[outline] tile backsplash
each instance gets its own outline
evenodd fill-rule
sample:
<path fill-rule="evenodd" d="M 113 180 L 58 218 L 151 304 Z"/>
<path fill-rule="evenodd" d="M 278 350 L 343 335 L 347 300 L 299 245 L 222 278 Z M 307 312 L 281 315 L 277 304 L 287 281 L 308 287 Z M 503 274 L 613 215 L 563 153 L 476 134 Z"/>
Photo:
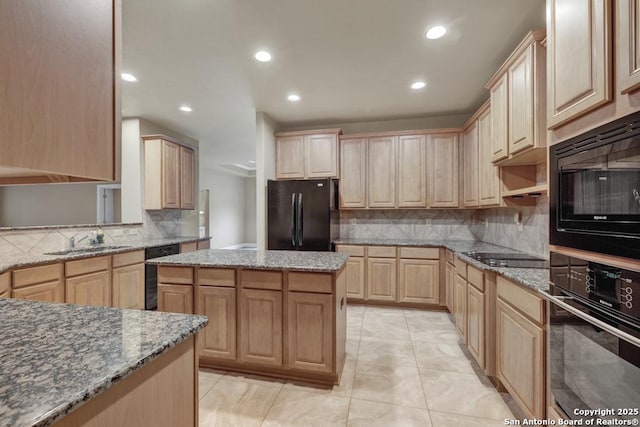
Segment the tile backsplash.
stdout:
<path fill-rule="evenodd" d="M 499 208 L 476 210 L 362 210 L 340 211 L 340 238 L 432 239 L 480 240 L 548 258 L 548 200 L 542 197 L 535 207 Z M 522 219 L 520 227 L 516 222 L 515 217 L 518 212 Z"/>
<path fill-rule="evenodd" d="M 80 238 L 96 230 L 95 226 L 89 227 L 65 227 L 30 229 L 20 229 L 0 231 L 0 256 L 5 257 L 27 253 L 34 253 L 38 254 L 66 249 L 69 245 L 69 239 L 73 236 Z M 135 224 L 109 225 L 103 228 L 106 244 L 115 244 L 147 239 L 182 236 L 182 224 L 180 211 L 163 210 L 161 211 L 143 211 L 143 224 Z M 88 244 L 88 239 L 84 239 L 78 246 L 84 246 Z"/>

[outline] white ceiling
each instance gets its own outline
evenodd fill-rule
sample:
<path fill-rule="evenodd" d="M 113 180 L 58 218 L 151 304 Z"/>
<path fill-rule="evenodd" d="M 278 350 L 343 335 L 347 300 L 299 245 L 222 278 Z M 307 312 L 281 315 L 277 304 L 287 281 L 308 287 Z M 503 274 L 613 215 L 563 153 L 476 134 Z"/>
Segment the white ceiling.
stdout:
<path fill-rule="evenodd" d="M 358 121 L 466 113 L 471 113 L 488 97 L 484 84 L 529 30 L 544 27 L 545 0 L 123 0 L 123 70 L 138 76 L 138 83 L 123 82 L 123 110 L 125 116 L 142 116 L 200 140 L 201 150 L 214 152 L 219 163 L 244 162 L 255 158 L 255 111 L 265 112 L 278 123 L 286 124 Z M 425 28 L 440 24 L 449 30 L 443 39 L 432 41 L 424 38 Z M 272 63 L 259 63 L 253 59 L 253 53 L 262 48 L 273 54 Z M 424 90 L 414 91 L 408 87 L 414 80 L 424 80 L 429 84 Z M 303 97 L 299 103 L 290 103 L 285 97 L 293 91 Z M 195 110 L 187 115 L 177 110 L 184 102 Z"/>

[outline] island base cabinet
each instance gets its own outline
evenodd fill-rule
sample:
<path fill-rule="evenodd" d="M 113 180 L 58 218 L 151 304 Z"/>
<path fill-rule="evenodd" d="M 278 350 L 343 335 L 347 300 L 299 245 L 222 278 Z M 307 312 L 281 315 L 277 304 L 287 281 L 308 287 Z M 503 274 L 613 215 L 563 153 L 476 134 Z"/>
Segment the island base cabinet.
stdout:
<path fill-rule="evenodd" d="M 270 290 L 241 289 L 239 307 L 239 345 L 241 362 L 263 365 L 280 367 L 283 363 L 283 341 L 282 292 Z"/>
<path fill-rule="evenodd" d="M 498 378 L 523 410 L 527 418 L 544 418 L 545 414 L 544 389 L 544 369 L 544 330 L 528 319 L 499 298 L 497 308 L 497 374 Z"/>
<path fill-rule="evenodd" d="M 112 271 L 112 287 L 113 307 L 129 309 L 145 309 L 145 268 L 144 264 L 135 264 L 129 266 L 114 268 Z"/>
<path fill-rule="evenodd" d="M 20 288 L 12 290 L 12 297 L 14 298 L 45 302 L 52 302 L 65 303 L 64 290 L 64 282 L 61 280 L 54 281 Z"/>
<path fill-rule="evenodd" d="M 157 292 L 158 302 L 158 311 L 179 313 L 188 314 L 193 314 L 193 287 L 190 285 L 172 285 L 159 283 Z"/>
<path fill-rule="evenodd" d="M 66 302 L 72 304 L 77 304 L 108 307 L 111 307 L 111 276 L 109 270 L 66 279 Z"/>
<path fill-rule="evenodd" d="M 329 294 L 321 294 L 294 292 L 289 292 L 287 298 L 288 327 L 287 334 L 287 367 L 294 369 L 300 369 L 308 371 L 329 373 L 333 371 L 333 333 L 334 329 L 333 322 L 333 297 Z"/>
<path fill-rule="evenodd" d="M 232 288 L 200 286 L 198 289 L 198 295 L 195 313 L 209 317 L 209 323 L 199 335 L 199 348 L 201 356 L 218 359 L 235 360 L 237 355 L 236 348 L 236 289 Z"/>

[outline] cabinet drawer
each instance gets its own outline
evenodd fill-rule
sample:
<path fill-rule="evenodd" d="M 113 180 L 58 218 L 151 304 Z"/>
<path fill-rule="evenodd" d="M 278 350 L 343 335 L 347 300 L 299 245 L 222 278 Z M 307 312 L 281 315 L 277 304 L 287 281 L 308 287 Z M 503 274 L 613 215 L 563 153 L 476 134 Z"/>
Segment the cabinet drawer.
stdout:
<path fill-rule="evenodd" d="M 439 259 L 439 248 L 432 248 L 410 247 L 400 247 L 400 258 L 417 259 L 432 259 L 436 260 Z"/>
<path fill-rule="evenodd" d="M 62 266 L 61 262 L 56 264 L 52 264 L 13 271 L 13 289 L 34 284 L 58 280 L 62 278 Z"/>
<path fill-rule="evenodd" d="M 241 282 L 241 286 L 245 288 L 261 289 L 280 290 L 282 289 L 282 272 L 278 271 L 245 270 L 240 272 Z"/>
<path fill-rule="evenodd" d="M 4 272 L 6 273 L 0 274 L 0 294 L 7 292 L 10 290 L 10 273 L 8 272 Z"/>
<path fill-rule="evenodd" d="M 544 304 L 542 299 L 519 286 L 499 276 L 497 278 L 497 293 L 498 297 L 512 306 L 539 324 L 544 324 Z"/>
<path fill-rule="evenodd" d="M 446 261 L 451 264 L 454 264 L 454 252 L 447 249 L 446 252 Z"/>
<path fill-rule="evenodd" d="M 158 274 L 157 272 L 158 279 L 158 283 L 175 284 L 193 284 L 193 267 L 188 267 L 158 266 Z"/>
<path fill-rule="evenodd" d="M 463 261 L 456 257 L 455 256 L 454 262 L 456 273 L 462 277 L 465 278 L 467 277 L 467 264 Z"/>
<path fill-rule="evenodd" d="M 388 246 L 369 246 L 367 249 L 367 256 L 375 258 L 396 258 L 396 247 Z"/>
<path fill-rule="evenodd" d="M 294 272 L 288 274 L 288 289 L 291 291 L 297 291 L 319 293 L 332 293 L 333 289 L 333 279 L 332 274 L 314 273 L 292 273 Z"/>
<path fill-rule="evenodd" d="M 362 246 L 336 245 L 336 252 L 347 253 L 351 256 L 362 257 L 364 257 L 365 252 L 365 248 Z"/>
<path fill-rule="evenodd" d="M 135 251 L 118 254 L 113 255 L 112 260 L 112 267 L 114 268 L 141 263 L 144 263 L 145 259 L 145 254 L 144 250 L 138 250 L 140 251 Z"/>
<path fill-rule="evenodd" d="M 235 269 L 213 268 L 198 268 L 198 284 L 201 285 L 213 286 L 232 287 L 236 287 Z"/>
<path fill-rule="evenodd" d="M 476 268 L 468 264 L 467 269 L 467 281 L 480 291 L 484 292 L 484 276 L 483 271 Z"/>
<path fill-rule="evenodd" d="M 106 270 L 110 269 L 110 256 L 105 256 L 101 257 L 96 257 L 73 261 L 69 261 L 65 263 L 65 276 L 70 277 Z"/>

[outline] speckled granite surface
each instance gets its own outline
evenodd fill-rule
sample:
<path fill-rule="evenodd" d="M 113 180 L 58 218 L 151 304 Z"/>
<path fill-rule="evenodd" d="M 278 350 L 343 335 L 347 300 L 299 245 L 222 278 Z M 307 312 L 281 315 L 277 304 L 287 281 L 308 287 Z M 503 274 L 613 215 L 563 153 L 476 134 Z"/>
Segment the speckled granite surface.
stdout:
<path fill-rule="evenodd" d="M 12 231 L 35 230 L 52 230 L 61 229 L 84 228 L 109 228 L 122 227 L 137 226 L 141 226 L 144 224 L 141 222 L 132 222 L 130 223 L 122 223 L 100 224 L 83 224 L 61 225 L 28 226 L 6 227 L 7 226 L 0 227 L 0 231 Z"/>
<path fill-rule="evenodd" d="M 461 259 L 479 269 L 493 271 L 517 283 L 536 291 L 540 289 L 548 291 L 549 269 L 516 268 L 495 267 L 484 264 L 472 258 L 466 256 L 462 253 L 471 251 L 480 252 L 521 252 L 513 249 L 485 242 L 472 240 L 427 240 L 405 239 L 341 239 L 334 242 L 337 244 L 357 245 L 398 246 L 437 247 L 444 247 L 452 251 Z"/>
<path fill-rule="evenodd" d="M 207 317 L 189 315 L 35 302 L 0 298 L 0 426 L 47 426 L 57 420 L 197 332 L 207 324 Z"/>
<path fill-rule="evenodd" d="M 123 241 L 116 244 L 113 249 L 108 249 L 89 253 L 85 252 L 72 253 L 63 255 L 31 254 L 27 253 L 4 258 L 0 258 L 0 273 L 9 270 L 34 266 L 38 265 L 84 258 L 121 253 L 158 246 L 173 244 L 186 243 L 204 240 L 208 240 L 211 238 L 189 237 L 173 237 L 171 238 L 164 238 L 142 239 L 131 241 Z"/>
<path fill-rule="evenodd" d="M 196 266 L 257 269 L 272 270 L 284 270 L 318 272 L 337 272 L 346 264 L 349 254 L 330 252 L 294 251 L 272 251 L 222 250 L 211 249 L 188 253 L 175 255 L 147 260 L 148 264 Z"/>

